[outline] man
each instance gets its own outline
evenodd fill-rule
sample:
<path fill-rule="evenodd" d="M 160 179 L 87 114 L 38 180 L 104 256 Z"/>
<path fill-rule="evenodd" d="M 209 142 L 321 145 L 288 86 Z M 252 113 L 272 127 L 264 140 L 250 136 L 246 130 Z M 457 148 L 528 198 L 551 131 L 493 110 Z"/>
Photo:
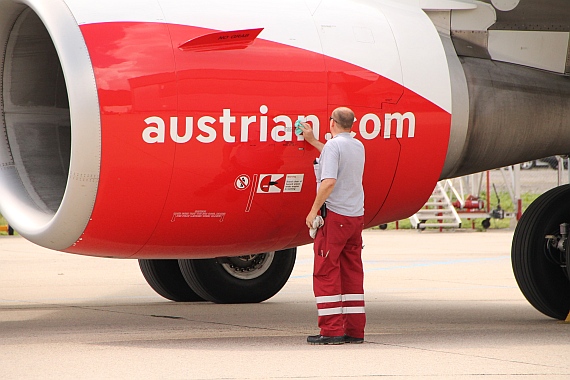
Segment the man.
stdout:
<path fill-rule="evenodd" d="M 363 270 L 361 257 L 364 204 L 364 195 L 362 183 L 365 155 L 363 144 L 351 136 L 351 128 L 355 120 L 354 113 L 349 108 L 341 107 L 334 110 L 330 119 L 330 130 L 332 137 L 325 145 L 316 139 L 310 126 L 302 122 L 303 135 L 306 141 L 312 145 L 321 153 L 315 164 L 318 186 L 317 192 L 312 208 L 306 218 L 306 224 L 311 229 L 321 207 L 325 204 L 324 225 L 317 232 L 314 243 L 314 263 L 313 288 L 317 303 L 320 334 L 306 338 L 309 344 L 327 344 L 360 343 L 364 342 L 364 328 L 366 319 L 364 309 Z"/>

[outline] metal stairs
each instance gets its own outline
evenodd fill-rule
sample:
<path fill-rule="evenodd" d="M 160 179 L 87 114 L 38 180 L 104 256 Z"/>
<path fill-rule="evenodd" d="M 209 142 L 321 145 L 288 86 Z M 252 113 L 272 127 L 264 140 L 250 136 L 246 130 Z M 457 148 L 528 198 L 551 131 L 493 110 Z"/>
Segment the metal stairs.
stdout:
<path fill-rule="evenodd" d="M 421 230 L 428 228 L 461 228 L 461 219 L 447 194 L 443 184 L 445 180 L 437 183 L 437 184 L 431 196 L 423 208 L 409 218 L 413 228 Z"/>

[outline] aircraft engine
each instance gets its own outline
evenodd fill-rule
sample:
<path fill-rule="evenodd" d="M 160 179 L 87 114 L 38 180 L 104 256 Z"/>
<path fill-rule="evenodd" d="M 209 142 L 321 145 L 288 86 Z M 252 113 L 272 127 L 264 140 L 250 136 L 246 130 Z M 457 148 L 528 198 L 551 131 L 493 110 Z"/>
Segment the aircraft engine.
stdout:
<path fill-rule="evenodd" d="M 554 155 L 565 155 L 570 153 L 570 130 L 568 122 L 570 118 L 570 77 L 513 64 L 472 57 L 461 57 L 459 71 L 464 73 L 454 77 L 454 116 L 461 120 L 455 123 L 450 140 L 446 161 L 441 178 L 451 178 Z"/>
<path fill-rule="evenodd" d="M 0 145 L 0 211 L 21 235 L 44 247 L 87 255 L 147 259 L 188 259 L 246 255 L 285 250 L 311 242 L 303 220 L 316 190 L 312 163 L 319 153 L 294 132 L 293 124 L 299 117 L 310 123 L 321 142 L 327 138 L 330 112 L 339 106 L 350 106 L 356 113 L 354 132 L 366 145 L 366 225 L 370 226 L 412 215 L 428 197 L 440 175 L 448 144 L 451 115 L 450 77 L 438 32 L 424 12 L 417 7 L 349 1 L 325 2 L 308 6 L 305 1 L 252 1 L 219 8 L 216 1 L 166 1 L 0 0 L 1 97 L 3 139 Z"/>

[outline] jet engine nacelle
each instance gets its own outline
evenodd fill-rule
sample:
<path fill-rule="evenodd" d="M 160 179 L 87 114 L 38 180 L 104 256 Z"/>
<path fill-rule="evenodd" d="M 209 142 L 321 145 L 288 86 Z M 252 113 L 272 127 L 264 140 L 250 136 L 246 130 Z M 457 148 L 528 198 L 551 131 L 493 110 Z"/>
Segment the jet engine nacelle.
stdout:
<path fill-rule="evenodd" d="M 357 116 L 352 133 L 366 146 L 365 191 L 366 227 L 411 215 L 426 201 L 442 171 L 448 145 L 451 121 L 451 85 L 445 52 L 433 23 L 419 8 L 373 1 L 243 1 L 232 3 L 213 1 L 117 0 L 0 0 L 0 46 L 6 46 L 1 61 L 2 130 L 6 137 L 0 144 L 0 211 L 20 234 L 39 245 L 58 250 L 98 256 L 150 258 L 202 258 L 274 251 L 309 243 L 310 239 L 303 221 L 317 191 L 312 164 L 319 153 L 294 132 L 294 123 L 299 117 L 310 123 L 321 142 L 327 138 L 330 112 L 339 106 L 351 107 Z"/>

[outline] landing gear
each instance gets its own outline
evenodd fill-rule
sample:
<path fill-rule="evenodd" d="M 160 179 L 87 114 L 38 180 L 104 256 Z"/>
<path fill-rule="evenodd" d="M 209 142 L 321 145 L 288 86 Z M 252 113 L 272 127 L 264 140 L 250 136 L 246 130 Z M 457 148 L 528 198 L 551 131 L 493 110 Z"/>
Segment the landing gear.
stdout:
<path fill-rule="evenodd" d="M 511 253 L 513 269 L 516 280 L 523 294 L 532 305 L 539 311 L 553 318 L 564 320 L 570 311 L 570 242 L 567 237 L 570 230 L 570 185 L 564 185 L 546 192 L 530 205 L 519 221 L 514 234 Z"/>
<path fill-rule="evenodd" d="M 179 260 L 180 269 L 186 281 L 197 294 L 206 300 L 218 303 L 256 303 L 261 302 L 273 296 L 284 286 L 292 271 L 296 255 L 296 248 L 286 250 L 236 257 L 209 259 L 191 259 Z"/>
<path fill-rule="evenodd" d="M 147 282 L 157 293 L 165 298 L 178 302 L 184 302 L 203 301 L 204 299 L 195 293 L 186 282 L 182 274 L 177 260 L 172 260 L 162 259 L 158 260 L 140 259 L 139 264 L 141 270 Z"/>
<path fill-rule="evenodd" d="M 292 271 L 296 256 L 296 247 L 285 250 L 235 257 L 227 257 L 212 259 L 158 260 L 140 259 L 139 265 L 144 276 L 150 286 L 160 295 L 168 299 L 179 302 L 208 301 L 219 303 L 254 303 L 261 302 L 273 296 L 285 285 Z"/>

